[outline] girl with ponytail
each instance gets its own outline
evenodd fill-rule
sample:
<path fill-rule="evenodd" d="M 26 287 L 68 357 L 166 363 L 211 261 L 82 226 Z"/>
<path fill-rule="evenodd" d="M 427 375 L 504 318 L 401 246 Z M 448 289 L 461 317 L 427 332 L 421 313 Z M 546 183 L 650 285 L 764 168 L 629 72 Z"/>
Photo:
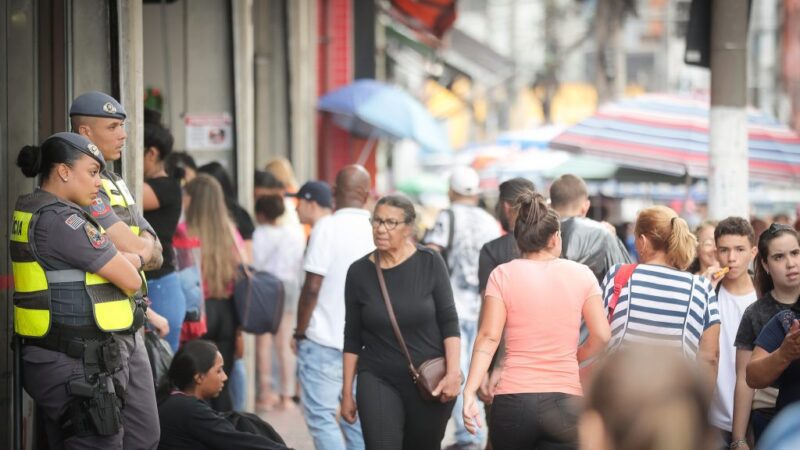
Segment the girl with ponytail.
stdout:
<path fill-rule="evenodd" d="M 614 301 L 615 283 L 618 287 L 617 303 L 610 318 L 612 333 L 610 349 L 614 350 L 626 344 L 635 343 L 675 349 L 692 361 L 696 360 L 705 366 L 709 390 L 713 389 L 716 377 L 719 348 L 720 321 L 715 292 L 708 279 L 685 271 L 695 257 L 696 241 L 685 220 L 681 218 L 670 208 L 663 206 L 655 206 L 640 211 L 635 226 L 635 242 L 640 261 L 624 284 L 614 280 L 621 266 L 613 266 L 603 281 L 603 297 L 606 307 Z"/>
<path fill-rule="evenodd" d="M 494 449 L 523 448 L 577 448 L 577 404 L 583 392 L 579 376 L 579 363 L 604 350 L 610 336 L 610 329 L 602 308 L 599 288 L 594 273 L 585 265 L 559 258 L 561 251 L 560 220 L 558 214 L 549 207 L 542 196 L 532 191 L 520 193 L 513 205 L 518 214 L 513 232 L 522 257 L 497 267 L 489 277 L 464 395 L 463 419 L 468 430 L 474 434 L 482 426 L 475 395 L 497 348 L 501 335 L 505 335 L 506 353 L 502 375 L 494 393 L 488 436 Z M 578 346 L 581 318 L 586 323 L 590 336 L 583 345 Z"/>

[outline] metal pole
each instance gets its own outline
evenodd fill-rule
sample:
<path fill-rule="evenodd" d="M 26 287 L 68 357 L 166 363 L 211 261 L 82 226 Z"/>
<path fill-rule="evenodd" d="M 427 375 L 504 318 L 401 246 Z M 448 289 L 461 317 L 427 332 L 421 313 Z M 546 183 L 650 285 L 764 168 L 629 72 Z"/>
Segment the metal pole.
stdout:
<path fill-rule="evenodd" d="M 13 417 L 12 421 L 13 431 L 13 450 L 22 450 L 22 392 L 21 369 L 21 344 L 18 336 L 14 334 L 13 341 L 13 409 L 12 413 Z"/>
<path fill-rule="evenodd" d="M 732 215 L 749 218 L 749 200 L 748 145 L 746 105 L 747 32 L 749 0 L 712 0 L 711 53 L 711 92 L 709 170 L 709 216 L 713 219 L 721 219 Z"/>

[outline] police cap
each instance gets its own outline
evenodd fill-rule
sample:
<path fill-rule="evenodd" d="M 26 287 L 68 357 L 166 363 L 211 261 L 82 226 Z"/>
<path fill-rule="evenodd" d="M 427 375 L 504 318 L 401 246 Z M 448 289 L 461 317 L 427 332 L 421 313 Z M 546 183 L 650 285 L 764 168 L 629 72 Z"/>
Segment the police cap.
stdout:
<path fill-rule="evenodd" d="M 118 101 L 109 95 L 96 91 L 92 91 L 83 94 L 76 98 L 71 105 L 69 113 L 70 117 L 75 116 L 89 116 L 124 120 L 127 116 L 124 108 Z"/>
<path fill-rule="evenodd" d="M 56 140 L 66 144 L 70 147 L 95 159 L 100 165 L 102 170 L 104 170 L 106 166 L 103 156 L 99 148 L 85 137 L 79 134 L 70 132 L 61 132 L 53 134 L 42 143 L 41 148 L 46 149 L 48 141 Z"/>

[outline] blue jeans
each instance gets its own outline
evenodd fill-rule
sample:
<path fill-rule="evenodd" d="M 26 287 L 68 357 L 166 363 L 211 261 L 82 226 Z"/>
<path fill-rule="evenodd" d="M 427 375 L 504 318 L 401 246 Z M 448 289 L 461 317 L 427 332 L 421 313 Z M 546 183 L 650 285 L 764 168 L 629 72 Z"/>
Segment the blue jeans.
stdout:
<path fill-rule="evenodd" d="M 151 303 L 151 308 L 160 315 L 165 317 L 169 325 L 169 332 L 165 338 L 172 348 L 173 352 L 177 352 L 182 325 L 186 314 L 186 302 L 179 278 L 174 271 L 160 278 L 148 281 L 148 293 Z"/>
<path fill-rule="evenodd" d="M 468 432 L 464 425 L 463 418 L 463 394 L 458 396 L 452 414 L 455 424 L 455 431 L 456 443 L 464 445 L 474 443 L 479 444 L 483 442 L 485 433 L 485 427 L 480 428 L 477 434 L 473 435 Z M 471 357 L 477 332 L 477 321 L 470 321 L 460 320 L 461 346 L 460 364 L 463 374 L 468 374 Z M 480 412 L 484 410 L 483 403 L 477 399 Z M 485 419 L 481 417 L 481 423 L 486 423 Z"/>
<path fill-rule="evenodd" d="M 350 424 L 339 417 L 337 422 L 338 409 L 340 404 L 343 381 L 343 353 L 337 349 L 320 345 L 309 340 L 305 339 L 298 342 L 297 355 L 297 373 L 301 388 L 301 402 L 306 422 L 315 445 L 316 450 L 364 450 L 364 443 L 360 423 Z"/>
<path fill-rule="evenodd" d="M 233 411 L 244 411 L 246 404 L 247 382 L 247 377 L 245 364 L 242 359 L 237 358 L 234 363 L 231 375 L 228 382 L 233 402 Z"/>

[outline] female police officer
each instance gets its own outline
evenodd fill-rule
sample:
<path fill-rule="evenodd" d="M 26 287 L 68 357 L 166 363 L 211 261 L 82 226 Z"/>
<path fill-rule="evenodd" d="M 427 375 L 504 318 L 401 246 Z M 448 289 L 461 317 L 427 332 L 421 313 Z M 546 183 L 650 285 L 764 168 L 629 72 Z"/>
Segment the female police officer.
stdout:
<path fill-rule="evenodd" d="M 84 137 L 71 133 L 57 133 L 44 141 L 40 147 L 26 146 L 18 153 L 17 164 L 27 177 L 40 176 L 40 186 L 34 192 L 18 198 L 14 212 L 10 247 L 15 284 L 14 303 L 14 325 L 21 344 L 23 386 L 43 412 L 48 440 L 52 448 L 122 448 L 121 402 L 116 393 L 114 374 L 122 370 L 124 363 L 112 332 L 129 329 L 133 322 L 132 294 L 140 288 L 139 256 L 118 252 L 99 225 L 80 207 L 92 204 L 101 185 L 99 174 L 106 164 L 98 148 Z"/>

